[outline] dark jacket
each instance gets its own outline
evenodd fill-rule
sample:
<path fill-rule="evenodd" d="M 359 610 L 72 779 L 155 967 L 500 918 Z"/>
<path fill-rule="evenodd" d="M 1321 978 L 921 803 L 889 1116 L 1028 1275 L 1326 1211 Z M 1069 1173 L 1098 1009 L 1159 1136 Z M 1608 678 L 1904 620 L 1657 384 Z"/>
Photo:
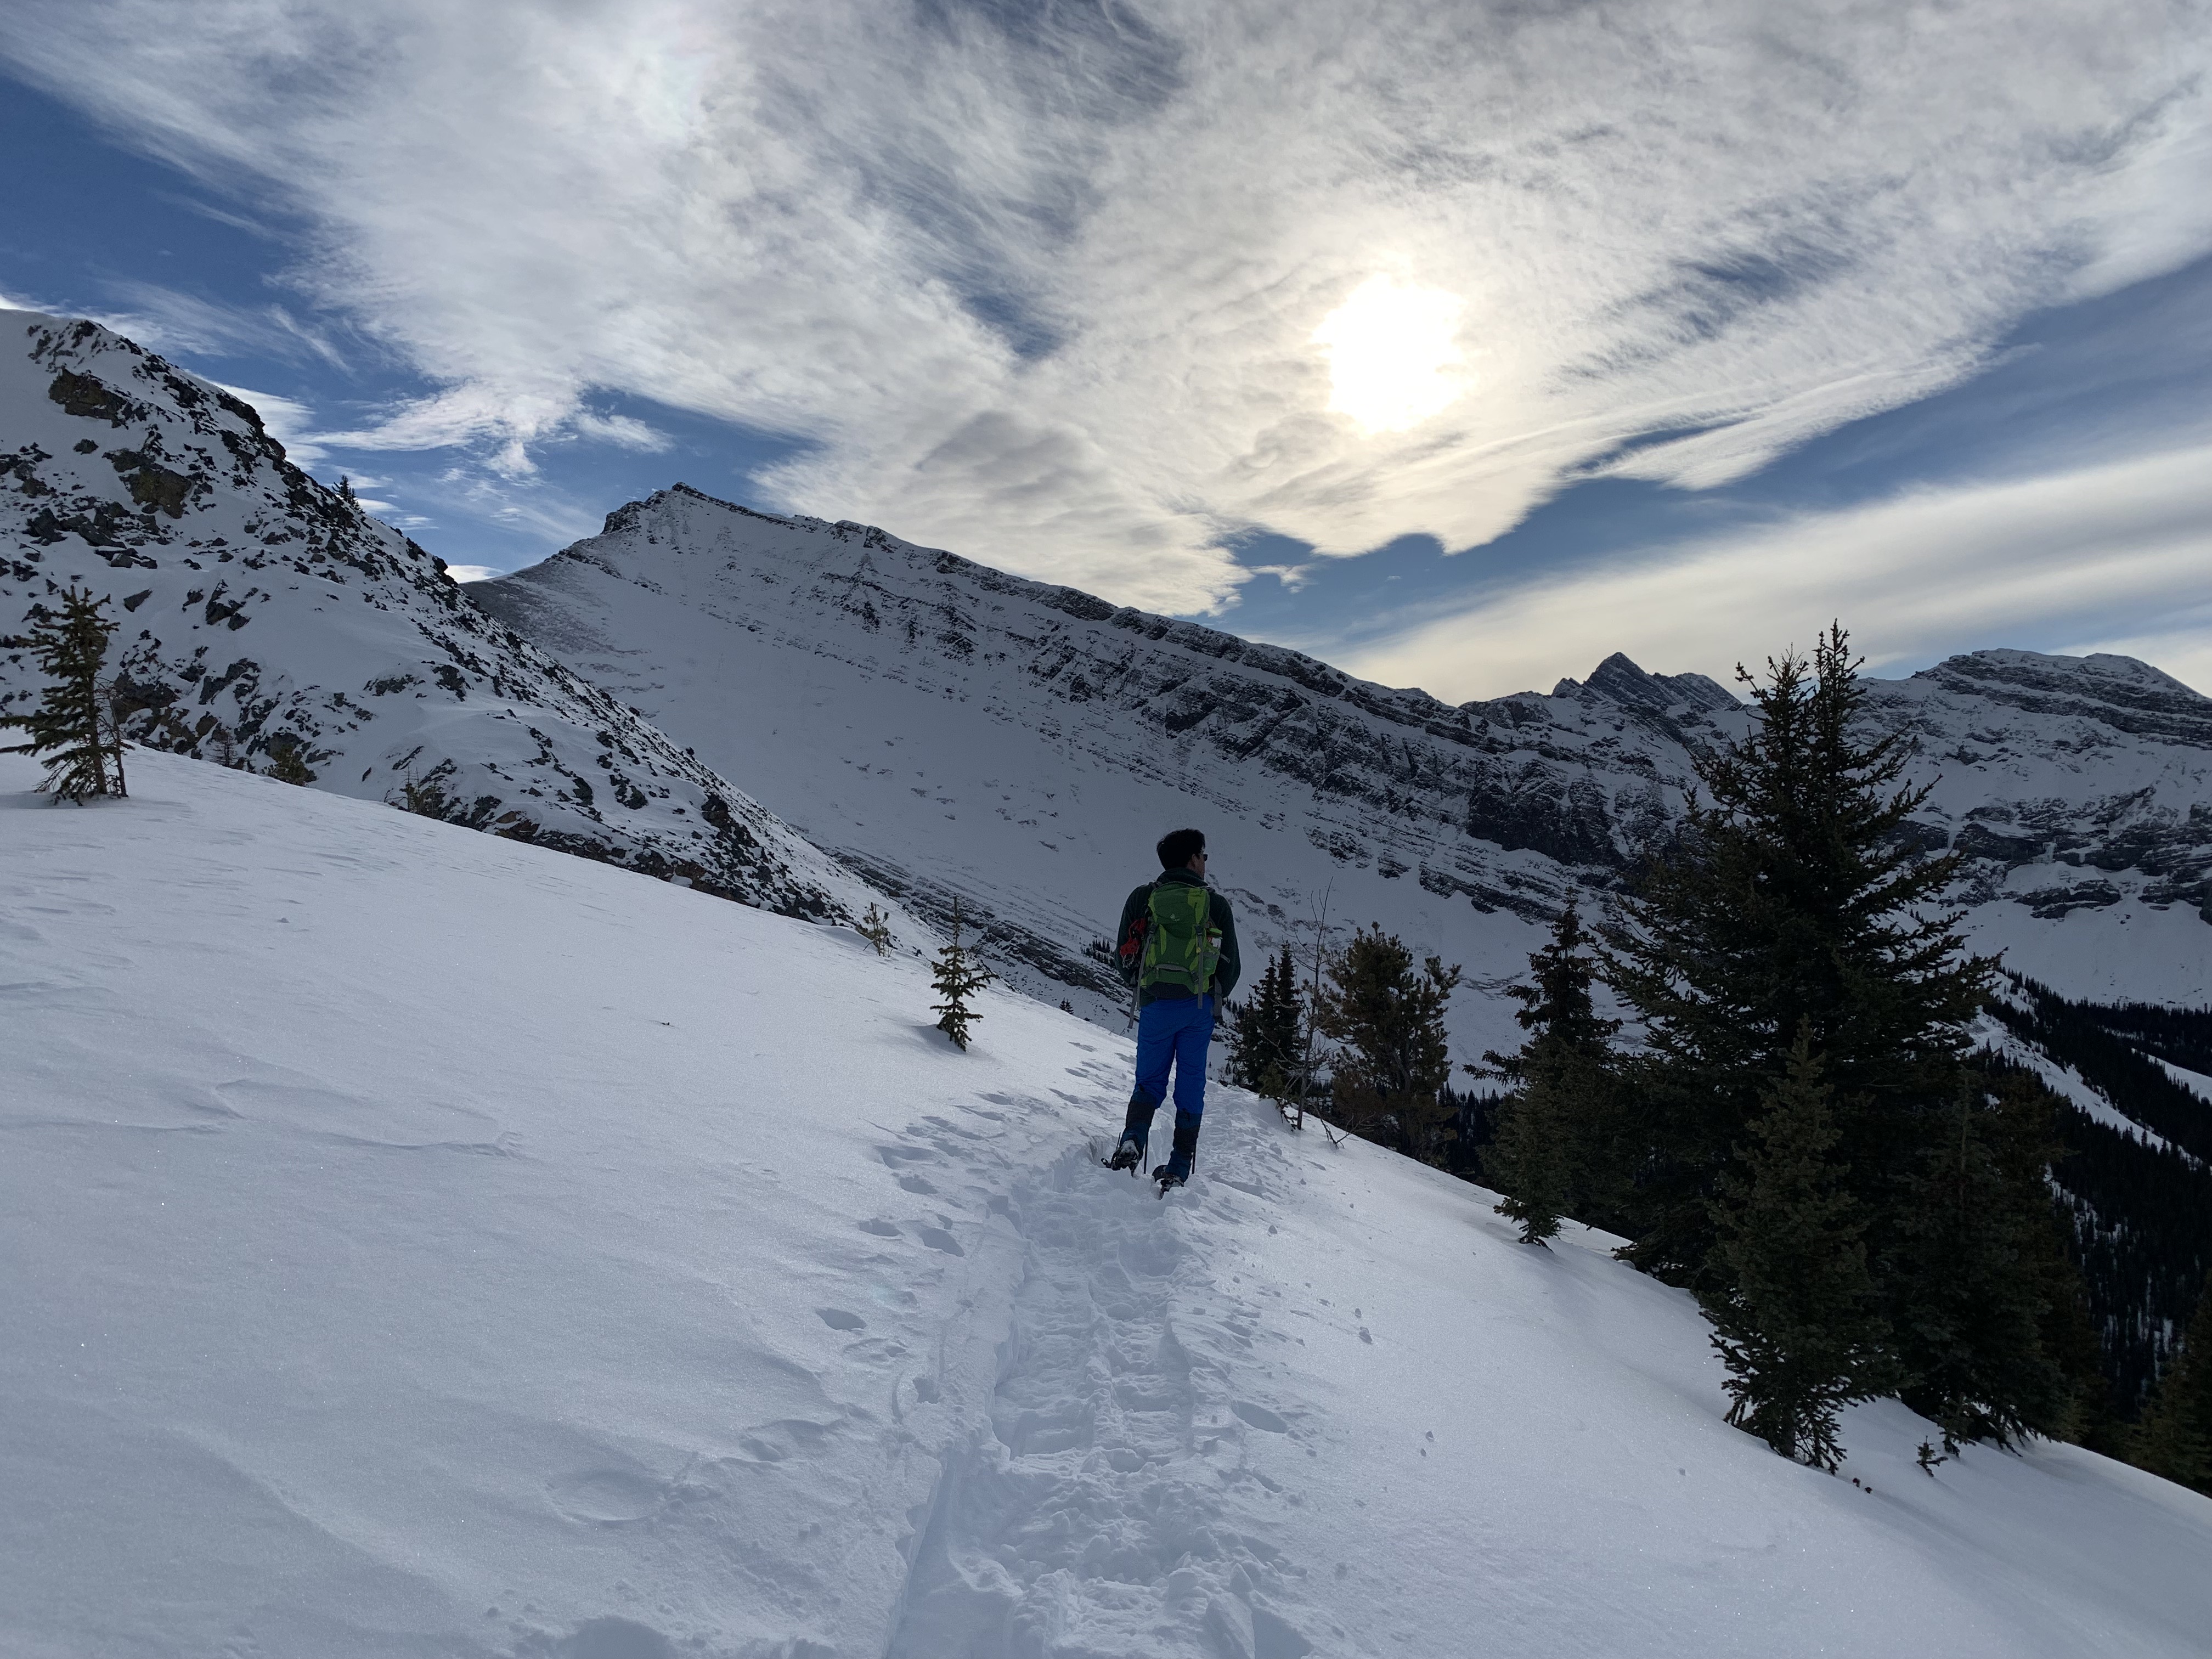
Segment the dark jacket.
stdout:
<path fill-rule="evenodd" d="M 1232 913 L 1227 899 L 1218 892 L 1209 892 L 1209 922 L 1221 933 L 1220 953 L 1212 988 L 1217 1008 L 1228 999 L 1239 977 L 1241 963 Z M 1128 939 L 1133 925 L 1148 915 L 1149 896 L 1157 884 L 1169 883 L 1204 885 L 1200 877 L 1186 869 L 1164 871 L 1157 883 L 1147 883 L 1135 889 L 1126 902 L 1115 938 L 1116 951 Z M 1138 988 L 1138 1006 L 1141 1007 L 1167 993 L 1157 994 Z M 1124 981 L 1134 984 L 1135 968 L 1123 970 Z"/>

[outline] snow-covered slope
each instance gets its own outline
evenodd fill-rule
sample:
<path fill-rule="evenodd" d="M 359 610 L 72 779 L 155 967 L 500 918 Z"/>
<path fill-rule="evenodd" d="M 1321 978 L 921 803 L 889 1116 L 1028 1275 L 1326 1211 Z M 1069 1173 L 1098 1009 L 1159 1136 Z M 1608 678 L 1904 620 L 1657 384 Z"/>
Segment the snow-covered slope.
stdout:
<path fill-rule="evenodd" d="M 2184 1654 L 2212 1625 L 2212 1502 L 2069 1446 L 1972 1452 L 1929 1478 L 1910 1459 L 1927 1427 L 1893 1403 L 1851 1413 L 1846 1479 L 1794 1467 L 1723 1424 L 1719 1376 L 1692 1304 L 1577 1238 L 1550 1253 L 1518 1247 L 1480 1192 L 1359 1142 L 1333 1149 L 1231 1091 L 1217 1096 L 1194 1186 L 1164 1203 L 1087 1164 L 1082 1137 L 1117 1121 L 1129 1054 L 1122 1041 L 1024 999 L 988 994 L 975 1048 L 960 1055 L 930 1030 L 921 967 L 826 930 L 371 805 L 150 754 L 127 801 L 62 809 L 27 793 L 32 767 L 0 757 L 0 1650 L 24 1655 L 761 1655 Z"/>
<path fill-rule="evenodd" d="M 599 688 L 583 682 L 469 605 L 436 558 L 290 465 L 250 407 L 94 324 L 0 311 L 0 635 L 21 631 L 27 610 L 74 580 L 114 599 L 127 678 L 155 708 L 131 722 L 133 736 L 175 751 L 264 766 L 279 748 L 294 744 L 323 789 L 384 799 L 408 779 L 441 789 L 454 819 L 796 915 L 840 917 L 874 896 L 860 883 Z M 0 710 L 35 694 L 35 670 L 21 653 L 0 652 Z"/>
<path fill-rule="evenodd" d="M 1164 828 L 1189 821 L 1212 836 L 1214 881 L 1235 896 L 1261 947 L 1328 904 L 1332 922 L 1383 926 L 1467 967 L 1478 987 L 1511 978 L 1567 892 L 1603 893 L 1680 815 L 1690 744 L 1741 729 L 1741 706 L 1709 678 L 1653 675 L 1614 655 L 1583 683 L 1459 708 L 1362 682 L 1297 653 L 1012 577 L 859 525 L 763 516 L 679 487 L 611 514 L 605 532 L 530 570 L 470 588 L 472 599 L 644 712 L 814 839 L 933 911 L 958 893 L 1042 993 L 1098 1012 L 1115 1000 L 1114 983 L 1088 956 Z M 1976 854 L 1966 889 L 1977 935 L 2023 970 L 2075 994 L 2198 1002 L 2212 994 L 2212 702 L 2141 663 L 1991 650 L 1874 690 L 1874 718 L 1915 730 L 1919 777 L 1941 779 L 1922 833 Z M 1474 1049 L 1510 1036 L 1498 999 L 1462 997 L 1461 1036 Z"/>

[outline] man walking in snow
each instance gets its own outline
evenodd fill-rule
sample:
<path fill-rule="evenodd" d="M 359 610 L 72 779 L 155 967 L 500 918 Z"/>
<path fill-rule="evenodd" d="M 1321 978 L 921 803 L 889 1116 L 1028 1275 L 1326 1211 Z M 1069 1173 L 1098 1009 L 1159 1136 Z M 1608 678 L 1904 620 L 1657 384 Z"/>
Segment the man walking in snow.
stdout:
<path fill-rule="evenodd" d="M 1206 837 L 1195 829 L 1174 830 L 1158 843 L 1160 878 L 1133 890 L 1125 903 L 1118 931 L 1117 967 L 1136 994 L 1139 1018 L 1135 1083 L 1123 1133 L 1109 1167 L 1134 1170 L 1143 1167 L 1152 1117 L 1167 1096 L 1172 1067 L 1176 1121 L 1170 1156 L 1152 1172 L 1164 1189 L 1184 1182 L 1191 1172 L 1204 1104 L 1206 1055 L 1218 1006 L 1232 992 L 1241 964 L 1231 908 L 1224 896 L 1206 888 Z"/>

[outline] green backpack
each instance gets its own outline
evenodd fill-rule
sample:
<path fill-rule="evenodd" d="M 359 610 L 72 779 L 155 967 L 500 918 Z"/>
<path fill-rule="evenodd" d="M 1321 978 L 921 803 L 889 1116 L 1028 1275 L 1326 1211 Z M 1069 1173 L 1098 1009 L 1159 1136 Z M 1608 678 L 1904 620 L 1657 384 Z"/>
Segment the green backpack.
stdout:
<path fill-rule="evenodd" d="M 1211 987 L 1220 953 L 1221 933 L 1210 926 L 1210 890 L 1202 886 L 1180 882 L 1156 884 L 1146 902 L 1149 920 L 1139 980 L 1141 989 L 1191 996 L 1204 994 Z"/>

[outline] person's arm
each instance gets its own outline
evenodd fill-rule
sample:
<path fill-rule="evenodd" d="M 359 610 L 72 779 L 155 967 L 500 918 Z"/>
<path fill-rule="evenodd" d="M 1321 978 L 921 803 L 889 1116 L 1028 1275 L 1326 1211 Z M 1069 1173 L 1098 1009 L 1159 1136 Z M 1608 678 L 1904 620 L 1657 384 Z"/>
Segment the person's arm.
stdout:
<path fill-rule="evenodd" d="M 1241 961 L 1231 908 L 1226 897 L 1216 892 L 1211 898 L 1212 919 L 1222 933 L 1220 954 L 1215 975 L 1216 1006 L 1227 1000 L 1241 975 Z"/>

